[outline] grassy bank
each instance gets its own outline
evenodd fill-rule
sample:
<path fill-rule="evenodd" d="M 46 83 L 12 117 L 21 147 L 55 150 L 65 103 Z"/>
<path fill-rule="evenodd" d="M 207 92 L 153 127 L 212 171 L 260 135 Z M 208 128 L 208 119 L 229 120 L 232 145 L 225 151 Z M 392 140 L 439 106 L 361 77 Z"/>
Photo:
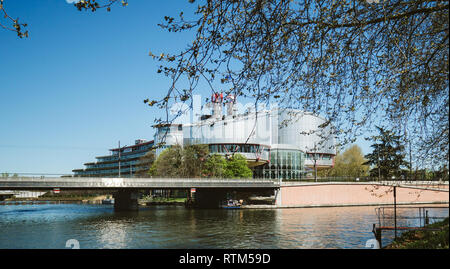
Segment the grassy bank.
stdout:
<path fill-rule="evenodd" d="M 43 195 L 43 196 L 31 198 L 12 198 L 4 200 L 6 201 L 57 201 L 100 201 L 107 198 L 108 197 L 112 197 L 112 195 Z"/>
<path fill-rule="evenodd" d="M 172 198 L 154 197 L 156 198 L 151 198 L 141 199 L 140 202 L 145 204 L 148 205 L 171 205 L 184 204 L 186 200 L 186 198 Z"/>
<path fill-rule="evenodd" d="M 386 245 L 386 249 L 449 249 L 449 218 L 447 218 L 442 221 L 431 224 L 426 226 L 427 228 L 442 229 L 438 231 L 422 231 L 418 230 L 405 232 L 399 237 L 391 244 L 387 246 Z"/>

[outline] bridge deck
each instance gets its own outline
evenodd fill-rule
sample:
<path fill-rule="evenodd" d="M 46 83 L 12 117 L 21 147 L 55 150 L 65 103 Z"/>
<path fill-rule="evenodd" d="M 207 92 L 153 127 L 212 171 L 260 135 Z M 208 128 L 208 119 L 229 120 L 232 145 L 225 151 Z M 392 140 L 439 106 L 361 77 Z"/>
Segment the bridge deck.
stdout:
<path fill-rule="evenodd" d="M 137 189 L 162 188 L 270 188 L 279 188 L 279 182 L 272 180 L 250 179 L 207 179 L 203 178 L 199 179 L 181 178 L 101 178 L 97 177 L 87 178 L 80 177 L 62 178 L 24 178 L 18 178 L 0 179 L 0 190 L 37 189 L 51 189 L 55 188 L 66 189 L 120 189 L 124 188 Z"/>
<path fill-rule="evenodd" d="M 16 177 L 18 178 L 0 178 L 0 190 L 24 190 L 51 189 L 55 188 L 66 189 L 115 189 L 130 188 L 141 189 L 164 188 L 263 188 L 272 189 L 282 187 L 296 186 L 323 185 L 331 184 L 336 185 L 356 185 L 354 184 L 371 185 L 398 186 L 396 187 L 430 190 L 442 192 L 449 192 L 448 182 L 437 184 L 431 184 L 428 182 L 421 182 L 413 184 L 409 182 L 306 182 L 281 182 L 277 179 L 234 179 L 212 178 L 111 178 L 89 177 L 70 177 L 48 178 Z"/>

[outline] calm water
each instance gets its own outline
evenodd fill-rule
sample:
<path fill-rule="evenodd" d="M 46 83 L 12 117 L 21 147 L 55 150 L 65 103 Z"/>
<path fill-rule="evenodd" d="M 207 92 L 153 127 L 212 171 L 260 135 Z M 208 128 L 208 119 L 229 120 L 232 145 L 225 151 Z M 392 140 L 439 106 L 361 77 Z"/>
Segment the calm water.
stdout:
<path fill-rule="evenodd" d="M 249 209 L 245 210 L 196 210 L 175 206 L 161 206 L 141 208 L 139 212 L 115 213 L 111 205 L 55 204 L 44 205 L 0 205 L 0 249 L 39 248 L 65 248 L 66 241 L 70 239 L 78 240 L 81 248 L 108 248 L 185 249 L 206 248 L 237 249 L 267 248 L 271 249 L 298 248 L 364 248 L 366 241 L 373 238 L 372 225 L 378 221 L 374 207 L 307 208 L 266 210 Z M 408 209 L 401 214 L 412 215 L 417 211 Z M 448 209 L 436 209 L 439 213 L 448 215 Z M 384 238 L 384 245 L 390 238 Z"/>

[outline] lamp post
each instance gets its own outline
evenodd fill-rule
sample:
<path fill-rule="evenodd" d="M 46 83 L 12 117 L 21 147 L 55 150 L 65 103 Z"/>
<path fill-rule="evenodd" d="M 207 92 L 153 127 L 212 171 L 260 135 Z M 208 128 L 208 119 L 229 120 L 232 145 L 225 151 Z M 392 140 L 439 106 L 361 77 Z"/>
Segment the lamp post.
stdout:
<path fill-rule="evenodd" d="M 396 185 L 394 184 L 393 194 L 394 198 L 394 238 L 397 239 L 397 227 L 396 214 L 397 216 L 396 211 Z M 392 180 L 395 180 L 395 176 L 392 176 Z"/>
<path fill-rule="evenodd" d="M 118 152 L 118 175 L 120 179 L 121 176 L 121 171 L 120 156 L 121 151 L 120 146 L 120 140 L 118 143 L 118 149 L 119 147 Z"/>
<path fill-rule="evenodd" d="M 316 183 L 317 181 L 317 158 L 316 153 L 313 153 L 314 159 L 314 177 Z"/>
<path fill-rule="evenodd" d="M 378 179 L 379 183 L 381 179 L 380 164 L 380 158 L 379 153 L 380 149 L 378 146 L 377 151 L 377 155 L 378 155 L 377 159 L 378 165 L 377 163 L 378 168 L 377 166 L 378 170 Z"/>

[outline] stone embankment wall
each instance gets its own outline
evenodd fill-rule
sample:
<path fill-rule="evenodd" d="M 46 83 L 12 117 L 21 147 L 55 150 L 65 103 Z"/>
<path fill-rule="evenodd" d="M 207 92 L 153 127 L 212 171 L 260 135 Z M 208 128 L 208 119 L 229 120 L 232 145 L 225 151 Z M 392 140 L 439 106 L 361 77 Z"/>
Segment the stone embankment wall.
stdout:
<path fill-rule="evenodd" d="M 326 184 L 312 184 L 284 185 L 278 193 L 276 199 L 276 205 L 279 207 L 298 207 L 321 206 L 345 206 L 368 205 L 388 205 L 394 203 L 393 190 L 393 186 L 385 186 L 367 183 L 328 183 Z M 440 191 L 418 188 L 416 186 L 406 187 L 397 187 L 397 204 L 415 204 L 438 203 L 449 203 L 449 196 L 448 185 Z"/>

